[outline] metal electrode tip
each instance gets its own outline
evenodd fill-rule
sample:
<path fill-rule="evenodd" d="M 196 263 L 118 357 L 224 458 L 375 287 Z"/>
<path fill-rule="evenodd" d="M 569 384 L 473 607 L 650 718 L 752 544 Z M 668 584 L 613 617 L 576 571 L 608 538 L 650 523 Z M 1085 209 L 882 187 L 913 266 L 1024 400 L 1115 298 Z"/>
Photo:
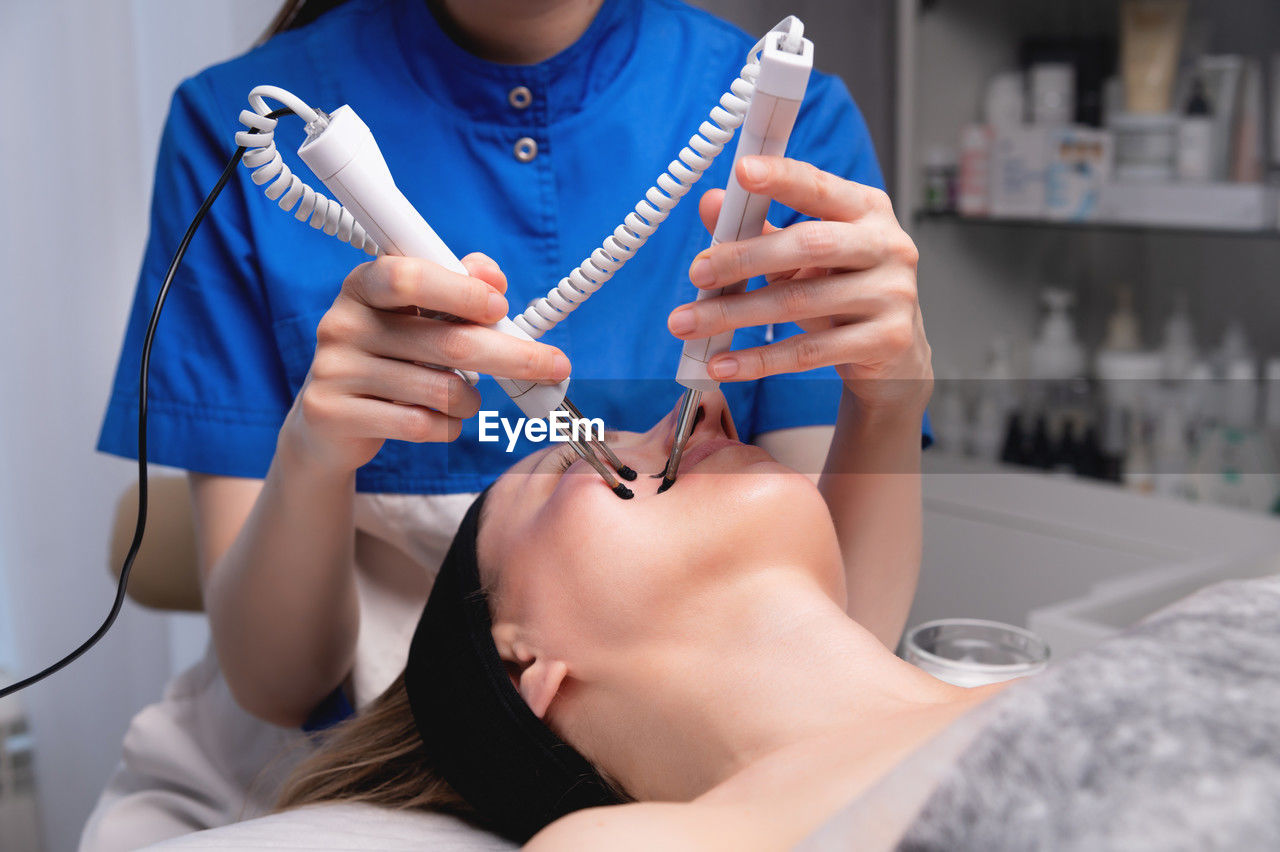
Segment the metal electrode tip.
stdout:
<path fill-rule="evenodd" d="M 623 499 L 629 499 L 634 496 L 633 492 L 624 485 L 623 486 L 613 474 L 613 471 L 598 458 L 593 451 L 591 446 L 582 442 L 570 439 L 569 443 L 582 459 L 586 461 L 602 478 L 610 489 L 618 496 Z"/>
<path fill-rule="evenodd" d="M 700 403 L 701 391 L 686 389 L 682 399 L 681 406 L 677 419 L 676 430 L 667 464 L 662 474 L 662 482 L 657 493 L 662 493 L 667 490 L 674 484 L 684 449 L 699 418 L 702 410 Z"/>
<path fill-rule="evenodd" d="M 632 481 L 636 479 L 637 473 L 631 468 L 623 463 L 603 440 L 587 438 L 586 442 L 595 452 L 604 457 L 605 461 L 614 468 L 622 479 Z M 571 416 L 580 421 L 585 419 L 579 409 L 566 397 L 561 404 L 562 409 L 568 412 Z"/>

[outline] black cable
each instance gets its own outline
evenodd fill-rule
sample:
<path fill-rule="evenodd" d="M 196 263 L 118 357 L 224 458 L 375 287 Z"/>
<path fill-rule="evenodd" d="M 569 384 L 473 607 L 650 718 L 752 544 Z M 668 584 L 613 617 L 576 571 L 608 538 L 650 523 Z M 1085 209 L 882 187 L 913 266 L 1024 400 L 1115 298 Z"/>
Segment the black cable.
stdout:
<path fill-rule="evenodd" d="M 37 673 L 0 689 L 0 699 L 32 686 L 69 665 L 97 644 L 114 624 L 123 605 L 130 573 L 144 536 L 148 503 L 147 460 L 147 442 L 148 388 L 150 355 L 160 316 L 170 288 L 191 241 L 210 208 L 225 186 L 246 152 L 247 147 L 238 147 L 213 188 L 205 198 L 184 235 L 169 265 L 152 310 L 142 347 L 139 385 L 138 454 L 139 496 L 137 520 L 133 539 L 122 566 L 112 607 L 106 618 L 94 633 L 76 649 Z M 282 108 L 269 113 L 266 117 L 275 119 L 293 113 L 292 109 Z"/>

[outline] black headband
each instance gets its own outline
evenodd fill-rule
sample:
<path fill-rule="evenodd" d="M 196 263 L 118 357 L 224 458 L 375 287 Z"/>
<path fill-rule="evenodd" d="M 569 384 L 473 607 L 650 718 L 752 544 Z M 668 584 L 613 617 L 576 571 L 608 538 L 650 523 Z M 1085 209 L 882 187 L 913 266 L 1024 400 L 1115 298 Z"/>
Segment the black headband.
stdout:
<path fill-rule="evenodd" d="M 476 549 L 480 514 L 488 489 L 469 508 L 445 558 L 413 638 L 404 679 L 416 726 L 428 753 L 431 766 L 476 811 L 483 822 L 505 836 L 522 844 L 557 818 L 580 809 L 622 803 L 622 799 L 591 764 L 571 746 L 554 734 L 530 709 L 513 684 L 492 640 L 490 611 L 480 581 Z"/>

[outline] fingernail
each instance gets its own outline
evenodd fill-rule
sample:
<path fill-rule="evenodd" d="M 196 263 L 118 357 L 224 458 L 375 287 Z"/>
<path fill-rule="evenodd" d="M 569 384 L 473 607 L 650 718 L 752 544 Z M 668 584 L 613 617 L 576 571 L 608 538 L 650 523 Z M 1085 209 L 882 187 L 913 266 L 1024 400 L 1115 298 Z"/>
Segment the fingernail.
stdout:
<path fill-rule="evenodd" d="M 695 260 L 690 269 L 690 280 L 696 286 L 702 287 L 714 283 L 715 276 L 708 258 L 703 257 Z"/>
<path fill-rule="evenodd" d="M 492 293 L 488 296 L 487 305 L 487 309 L 488 315 L 497 317 L 506 316 L 507 308 L 507 302 L 505 298 L 497 293 Z"/>
<path fill-rule="evenodd" d="M 735 358 L 727 357 L 726 358 L 714 360 L 709 366 L 710 371 L 715 379 L 726 379 L 731 378 L 737 374 L 739 370 L 739 363 Z"/>
<path fill-rule="evenodd" d="M 569 376 L 571 372 L 571 364 L 568 358 L 562 353 L 557 352 L 553 357 L 552 366 L 552 376 Z"/>
<path fill-rule="evenodd" d="M 686 307 L 676 309 L 669 317 L 668 322 L 669 329 L 672 334 L 679 335 L 685 334 L 693 331 L 696 326 L 696 318 L 694 317 L 692 308 Z"/>
<path fill-rule="evenodd" d="M 759 159 L 753 156 L 749 156 L 742 159 L 740 167 L 748 180 L 754 183 L 761 181 L 765 178 L 768 170 L 766 165 Z"/>

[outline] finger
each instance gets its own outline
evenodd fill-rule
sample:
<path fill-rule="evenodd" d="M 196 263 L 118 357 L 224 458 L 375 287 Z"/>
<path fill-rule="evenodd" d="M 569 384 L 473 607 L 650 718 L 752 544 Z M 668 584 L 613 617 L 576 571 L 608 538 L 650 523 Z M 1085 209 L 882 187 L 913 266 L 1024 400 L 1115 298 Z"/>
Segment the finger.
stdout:
<path fill-rule="evenodd" d="M 725 191 L 721 189 L 712 189 L 703 194 L 699 203 L 699 214 L 705 227 L 709 233 L 714 233 L 719 214 L 722 207 Z M 779 229 L 766 221 L 764 225 L 764 233 L 770 233 Z"/>
<path fill-rule="evenodd" d="M 393 311 L 409 305 L 450 314 L 473 322 L 490 324 L 507 315 L 507 300 L 485 281 L 452 271 L 432 262 L 414 258 L 384 256 L 356 268 L 344 284 L 344 292 L 367 306 L 381 310 Z"/>
<path fill-rule="evenodd" d="M 347 397 L 325 396 L 318 409 L 327 412 L 326 418 L 341 422 L 352 438 L 374 437 L 419 443 L 453 441 L 460 435 L 462 421 L 427 408 L 368 397 Z"/>
<path fill-rule="evenodd" d="M 437 369 L 405 361 L 374 356 L 364 353 L 355 353 L 342 359 L 341 363 L 331 365 L 331 358 L 318 356 L 312 366 L 311 374 L 314 381 L 326 380 L 340 392 L 350 395 L 368 396 L 425 407 L 456 418 L 466 419 L 478 413 L 481 402 L 480 393 L 454 372 Z"/>
<path fill-rule="evenodd" d="M 822 331 L 802 333 L 773 344 L 723 353 L 712 359 L 708 366 L 708 371 L 712 378 L 723 381 L 745 381 L 772 375 L 802 372 L 820 367 L 861 362 L 872 358 L 881 350 L 874 323 L 856 323 Z"/>
<path fill-rule="evenodd" d="M 471 276 L 484 281 L 500 293 L 505 294 L 508 284 L 505 274 L 495 260 L 480 252 L 473 252 L 461 258 L 461 262 Z"/>
<path fill-rule="evenodd" d="M 856 223 L 836 221 L 805 221 L 749 239 L 715 245 L 699 253 L 690 265 L 690 280 L 701 289 L 717 288 L 759 275 L 774 276 L 809 268 L 867 269 L 881 263 L 895 244 L 879 222 L 864 220 Z"/>
<path fill-rule="evenodd" d="M 818 218 L 852 222 L 873 212 L 893 210 L 888 197 L 882 190 L 843 179 L 802 161 L 777 156 L 751 156 L 740 159 L 736 165 L 736 174 L 741 185 L 750 192 L 763 194 L 801 213 Z"/>
<path fill-rule="evenodd" d="M 858 317 L 873 315 L 887 303 L 878 293 L 869 292 L 863 279 L 854 273 L 774 282 L 768 286 L 744 293 L 717 296 L 680 306 L 671 313 L 668 319 L 668 327 L 672 334 L 681 339 L 698 339 L 745 327 L 794 322 L 835 315 Z"/>
<path fill-rule="evenodd" d="M 457 323 L 376 311 L 369 328 L 358 335 L 355 346 L 376 355 L 400 360 L 428 363 L 513 379 L 558 382 L 569 376 L 571 369 L 569 359 L 558 349 L 543 343 L 517 338 L 489 328 L 469 323 Z"/>

